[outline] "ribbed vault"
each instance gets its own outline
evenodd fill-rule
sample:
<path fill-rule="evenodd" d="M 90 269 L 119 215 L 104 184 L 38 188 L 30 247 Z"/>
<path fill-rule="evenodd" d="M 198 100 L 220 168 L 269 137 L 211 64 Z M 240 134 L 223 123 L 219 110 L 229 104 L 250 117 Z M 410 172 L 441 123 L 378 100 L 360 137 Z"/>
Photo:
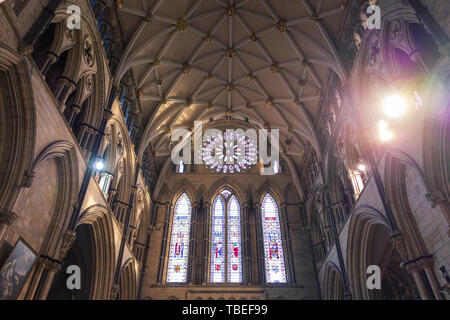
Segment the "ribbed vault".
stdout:
<path fill-rule="evenodd" d="M 341 79 L 345 78 L 345 72 L 333 41 L 337 37 L 344 18 L 344 10 L 341 0 L 243 0 L 239 1 L 211 0 L 126 0 L 119 8 L 120 22 L 126 44 L 117 71 L 116 79 L 120 79 L 131 68 L 137 85 L 143 92 L 141 105 L 145 129 L 140 148 L 140 157 L 149 144 L 160 155 L 169 155 L 167 135 L 177 128 L 192 128 L 194 120 L 213 121 L 228 119 L 231 127 L 240 127 L 232 120 L 242 120 L 260 128 L 280 129 L 280 146 L 289 157 L 301 157 L 306 143 L 311 142 L 314 148 L 318 148 L 316 130 L 313 124 L 330 70 L 336 73 Z"/>

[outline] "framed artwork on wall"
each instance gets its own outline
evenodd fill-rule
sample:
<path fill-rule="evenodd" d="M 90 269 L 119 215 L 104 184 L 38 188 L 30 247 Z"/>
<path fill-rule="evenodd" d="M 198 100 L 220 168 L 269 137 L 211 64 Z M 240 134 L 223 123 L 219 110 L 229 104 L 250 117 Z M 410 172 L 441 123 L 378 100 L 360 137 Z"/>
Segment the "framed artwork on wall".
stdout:
<path fill-rule="evenodd" d="M 14 247 L 11 253 L 0 270 L 0 300 L 16 300 L 23 287 L 37 258 L 37 254 L 33 250 L 22 238 L 19 238 Z"/>

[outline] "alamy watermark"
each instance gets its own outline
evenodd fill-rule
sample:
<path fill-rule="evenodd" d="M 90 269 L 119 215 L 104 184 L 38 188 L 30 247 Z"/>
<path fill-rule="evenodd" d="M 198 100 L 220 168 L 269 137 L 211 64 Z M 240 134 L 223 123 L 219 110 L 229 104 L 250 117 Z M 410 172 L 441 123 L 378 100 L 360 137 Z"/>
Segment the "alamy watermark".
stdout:
<path fill-rule="evenodd" d="M 67 19 L 67 27 L 70 31 L 75 29 L 80 30 L 81 28 L 81 10 L 79 6 L 75 5 L 70 5 L 67 9 L 68 18 Z"/>
<path fill-rule="evenodd" d="M 377 29 L 381 29 L 381 10 L 379 6 L 375 5 L 371 5 L 367 7 L 366 12 L 368 16 L 366 24 L 367 24 L 367 28 L 370 30 Z"/>
<path fill-rule="evenodd" d="M 377 265 L 371 265 L 367 267 L 366 273 L 370 276 L 367 278 L 366 285 L 369 290 L 379 289 L 377 290 L 381 289 L 381 270 L 379 266 Z"/>
<path fill-rule="evenodd" d="M 66 273 L 70 275 L 67 279 L 66 284 L 67 288 L 70 290 L 80 290 L 81 288 L 81 270 L 79 266 L 75 265 L 71 265 L 67 267 Z"/>

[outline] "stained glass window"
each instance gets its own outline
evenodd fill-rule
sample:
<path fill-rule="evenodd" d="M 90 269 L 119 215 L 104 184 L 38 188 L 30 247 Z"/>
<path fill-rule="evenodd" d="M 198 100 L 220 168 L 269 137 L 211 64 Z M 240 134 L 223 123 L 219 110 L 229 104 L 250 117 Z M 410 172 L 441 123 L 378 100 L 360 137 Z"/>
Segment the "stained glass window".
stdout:
<path fill-rule="evenodd" d="M 241 239 L 240 208 L 237 198 L 233 195 L 228 203 L 228 282 L 238 282 L 238 283 L 242 281 L 242 266 L 241 259 L 242 261 L 241 246 Z"/>
<path fill-rule="evenodd" d="M 226 199 L 224 200 L 227 200 L 229 196 L 230 196 L 232 192 L 228 190 L 227 191 L 226 189 L 221 192 L 222 196 Z"/>
<path fill-rule="evenodd" d="M 223 190 L 214 200 L 212 209 L 211 246 L 211 273 L 210 282 L 234 282 L 238 283 L 242 282 L 242 267 L 241 236 L 240 207 L 238 199 L 234 196 L 232 192 L 228 190 Z"/>
<path fill-rule="evenodd" d="M 264 245 L 265 261 L 266 283 L 286 283 L 286 274 L 284 256 L 282 241 L 278 206 L 274 198 L 268 192 L 263 199 L 261 206 L 261 210 Z"/>
<path fill-rule="evenodd" d="M 224 200 L 218 196 L 213 203 L 212 212 L 211 237 L 212 239 L 211 244 L 211 282 L 225 282 L 225 249 L 226 251 L 225 242 L 225 211 Z"/>
<path fill-rule="evenodd" d="M 191 214 L 191 202 L 187 194 L 183 193 L 176 202 L 174 210 L 171 239 L 170 245 L 167 278 L 167 282 L 186 282 L 189 247 L 189 245 Z"/>

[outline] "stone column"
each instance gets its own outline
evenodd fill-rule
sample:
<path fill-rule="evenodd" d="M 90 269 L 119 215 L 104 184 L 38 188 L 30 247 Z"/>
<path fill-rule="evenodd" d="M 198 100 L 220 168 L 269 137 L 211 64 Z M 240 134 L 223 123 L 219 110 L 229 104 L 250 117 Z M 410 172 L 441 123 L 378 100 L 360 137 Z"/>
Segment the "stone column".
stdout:
<path fill-rule="evenodd" d="M 55 276 L 57 272 L 61 269 L 61 263 L 59 262 L 53 261 L 49 261 L 48 265 L 47 265 L 45 277 L 39 293 L 38 299 L 41 300 L 46 300 L 52 284 Z"/>
<path fill-rule="evenodd" d="M 208 279 L 209 271 L 208 273 L 209 267 L 208 260 L 210 248 L 210 210 L 211 206 L 209 202 L 204 202 L 204 214 L 202 242 L 202 260 L 201 275 L 201 279 L 202 285 L 206 285 L 210 279 Z"/>
<path fill-rule="evenodd" d="M 3 241 L 3 239 L 9 226 L 13 223 L 18 219 L 18 217 L 15 213 L 11 211 L 1 210 L 0 213 L 0 245 Z"/>
<path fill-rule="evenodd" d="M 261 207 L 261 203 L 258 202 L 254 204 L 255 210 L 255 227 L 257 255 L 258 276 L 257 278 L 259 284 L 265 284 L 265 273 L 264 246 L 264 242 L 262 228 L 261 211 L 260 213 Z"/>
<path fill-rule="evenodd" d="M 418 266 L 425 274 L 427 278 L 433 294 L 434 295 L 434 299 L 438 300 L 442 300 L 443 298 L 441 293 L 440 292 L 440 287 L 435 276 L 433 269 L 433 259 L 430 255 L 429 257 L 426 257 L 422 258 L 416 262 Z"/>
<path fill-rule="evenodd" d="M 393 245 L 394 249 L 396 250 L 400 257 L 402 262 L 405 266 L 406 271 L 411 274 L 413 278 L 419 292 L 420 297 L 424 300 L 428 300 L 431 298 L 428 293 L 426 286 L 420 273 L 420 269 L 416 262 L 408 262 L 412 261 L 406 247 L 405 241 L 403 235 L 399 231 L 395 231 L 390 237 L 390 240 Z"/>
<path fill-rule="evenodd" d="M 37 260 L 33 275 L 30 281 L 30 284 L 27 292 L 25 296 L 25 300 L 33 300 L 35 295 L 43 273 L 47 266 L 50 261 L 46 258 L 40 257 Z"/>
<path fill-rule="evenodd" d="M 443 300 L 443 298 L 439 288 L 440 288 L 439 284 L 436 278 L 433 270 L 431 266 L 426 266 L 425 268 L 425 272 L 430 282 L 431 287 L 436 300 Z"/>
<path fill-rule="evenodd" d="M 242 280 L 243 284 L 249 284 L 251 280 L 251 252 L 250 233 L 249 226 L 250 228 L 249 220 L 249 216 L 250 208 L 251 204 L 246 200 L 242 205 L 243 210 L 243 214 L 242 229 L 243 230 L 242 237 L 242 247 L 243 273 L 243 278 Z"/>
<path fill-rule="evenodd" d="M 160 257 L 159 267 L 158 274 L 158 282 L 161 283 L 163 282 L 164 267 L 164 263 L 165 255 L 167 248 L 168 236 L 170 220 L 171 204 L 172 203 L 166 203 L 166 214 L 164 224 L 162 240 L 161 246 Z"/>
<path fill-rule="evenodd" d="M 198 223 L 197 219 L 197 215 L 199 207 L 199 202 L 192 203 L 191 222 L 191 226 L 189 244 L 189 253 L 188 266 L 187 279 L 187 283 L 192 284 L 195 279 L 195 269 L 196 271 L 195 264 L 196 259 L 195 257 L 197 252 L 196 247 L 196 236 Z"/>
<path fill-rule="evenodd" d="M 38 267 L 37 267 L 32 280 L 30 283 L 30 287 L 26 295 L 26 299 L 32 299 L 34 295 L 38 292 L 37 299 L 42 300 L 47 299 L 48 294 L 51 288 L 55 276 L 62 266 L 62 262 L 73 245 L 76 239 L 76 235 L 75 231 L 67 229 L 62 235 L 61 243 L 58 256 L 59 260 L 51 260 L 47 257 L 40 257 L 38 261 Z"/>
<path fill-rule="evenodd" d="M 41 69 L 41 72 L 44 77 L 45 77 L 47 73 L 51 66 L 52 65 L 58 60 L 58 57 L 55 53 L 51 52 L 47 52 L 47 56 L 46 60 Z"/>
<path fill-rule="evenodd" d="M 74 124 L 76 118 L 79 113 L 81 112 L 81 108 L 77 105 L 72 105 L 71 112 L 71 114 L 68 120 L 68 123 L 71 128 Z"/>
<path fill-rule="evenodd" d="M 289 226 L 288 214 L 287 210 L 287 206 L 286 202 L 281 204 L 282 210 L 282 216 L 280 222 L 281 232 L 282 238 L 284 245 L 284 259 L 286 270 L 285 270 L 287 278 L 287 282 L 292 283 L 296 282 L 293 264 L 293 258 L 291 240 Z"/>
<path fill-rule="evenodd" d="M 417 264 L 413 262 L 414 263 L 411 263 L 406 265 L 406 269 L 413 277 L 422 300 L 432 300 L 433 298 L 429 293 L 427 289 L 426 285 L 422 276 L 420 273 L 420 269 Z"/>

